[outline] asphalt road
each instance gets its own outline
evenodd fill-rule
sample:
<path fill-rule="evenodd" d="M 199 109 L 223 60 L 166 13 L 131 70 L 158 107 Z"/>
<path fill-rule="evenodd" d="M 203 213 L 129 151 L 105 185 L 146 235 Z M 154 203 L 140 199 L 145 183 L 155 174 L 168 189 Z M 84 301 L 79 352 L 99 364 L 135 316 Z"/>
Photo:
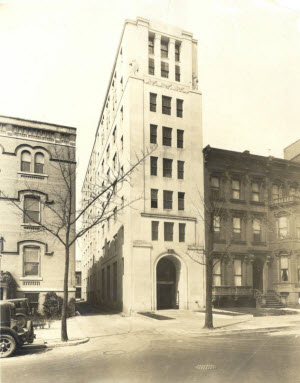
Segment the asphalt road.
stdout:
<path fill-rule="evenodd" d="M 214 336 L 190 336 L 174 335 L 174 336 L 143 332 L 131 332 L 123 335 L 102 337 L 93 337 L 88 343 L 77 346 L 43 350 L 19 351 L 15 357 L 1 360 L 1 383 L 19 382 L 24 383 L 42 383 L 46 382 L 57 383 L 63 382 L 82 383 L 88 382 L 143 383 L 177 382 L 184 383 L 190 382 L 213 383 L 223 382 L 254 383 L 258 382 L 287 383 L 295 383 L 300 382 L 300 327 L 298 331 L 263 334 L 259 333 Z"/>

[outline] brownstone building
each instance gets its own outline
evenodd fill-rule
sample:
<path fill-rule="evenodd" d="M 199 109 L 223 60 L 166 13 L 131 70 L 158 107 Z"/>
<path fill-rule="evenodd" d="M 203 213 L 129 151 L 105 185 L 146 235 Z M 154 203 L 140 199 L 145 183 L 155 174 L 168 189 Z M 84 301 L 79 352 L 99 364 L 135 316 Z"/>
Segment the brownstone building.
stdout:
<path fill-rule="evenodd" d="M 55 225 L 57 216 L 54 212 L 58 210 L 59 200 L 66 187 L 62 179 L 62 173 L 60 169 L 63 163 L 75 167 L 75 152 L 76 132 L 75 128 L 52 124 L 15 118 L 0 116 L 0 251 L 1 255 L 0 292 L 0 299 L 24 297 L 29 298 L 32 310 L 38 310 L 42 312 L 44 299 L 47 292 L 55 292 L 59 295 L 63 296 L 64 262 L 64 247 L 53 235 L 41 230 L 41 224 Z M 72 247 L 70 255 L 69 291 L 69 298 L 75 298 L 75 247 Z M 71 186 L 74 195 L 73 210 L 75 210 L 75 176 Z"/>
<path fill-rule="evenodd" d="M 300 296 L 300 164 L 297 160 L 297 156 L 300 152 L 298 142 L 285 150 L 286 159 L 253 155 L 246 151 L 244 153 L 214 148 L 208 146 L 203 150 L 205 158 L 205 199 L 211 199 L 216 213 L 214 218 L 213 231 L 214 244 L 213 249 L 214 264 L 213 281 L 213 297 L 215 305 L 252 304 L 256 303 L 270 307 L 277 307 L 298 304 Z M 211 233 L 206 229 L 206 241 Z"/>

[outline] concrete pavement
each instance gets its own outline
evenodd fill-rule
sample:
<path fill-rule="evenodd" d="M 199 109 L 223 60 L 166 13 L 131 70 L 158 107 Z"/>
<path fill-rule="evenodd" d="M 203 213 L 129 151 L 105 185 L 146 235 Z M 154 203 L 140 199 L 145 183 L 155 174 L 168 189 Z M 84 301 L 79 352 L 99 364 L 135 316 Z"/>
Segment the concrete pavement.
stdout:
<path fill-rule="evenodd" d="M 236 315 L 236 313 L 225 313 L 220 310 L 214 314 L 214 330 L 203 329 L 205 314 L 200 312 L 183 311 L 175 310 L 161 310 L 155 313 L 173 319 L 163 320 L 159 320 L 135 313 L 133 316 L 126 316 L 122 314 L 112 314 L 92 312 L 91 314 L 73 317 L 68 319 L 67 323 L 68 329 L 69 342 L 60 342 L 60 321 L 52 322 L 51 327 L 42 329 L 35 329 L 36 340 L 31 347 L 49 347 L 49 348 L 75 345 L 86 342 L 91 338 L 123 335 L 135 332 L 142 332 L 155 334 L 192 335 L 190 336 L 213 335 L 218 335 L 233 332 L 263 332 L 273 331 L 279 328 L 284 328 L 296 326 L 300 324 L 300 315 L 269 316 L 265 317 L 254 317 L 248 314 L 244 315 Z"/>

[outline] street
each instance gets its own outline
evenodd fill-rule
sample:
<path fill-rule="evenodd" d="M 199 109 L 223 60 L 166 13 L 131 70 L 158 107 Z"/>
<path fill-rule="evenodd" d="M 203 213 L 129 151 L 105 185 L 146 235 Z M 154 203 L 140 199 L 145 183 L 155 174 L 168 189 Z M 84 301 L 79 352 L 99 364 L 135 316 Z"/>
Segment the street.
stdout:
<path fill-rule="evenodd" d="M 79 382 L 127 382 L 237 382 L 241 383 L 270 382 L 274 383 L 278 382 L 293 383 L 300 382 L 300 328 L 297 324 L 293 331 L 286 329 L 279 332 L 261 333 L 257 332 L 238 334 L 229 333 L 220 335 L 190 335 L 163 333 L 151 330 L 141 331 L 133 329 L 123 334 L 106 336 L 97 336 L 98 314 L 81 318 L 85 324 L 84 334 L 91 338 L 89 342 L 78 346 L 39 350 L 21 350 L 14 357 L 1 360 L 1 383 L 20 382 L 34 382 L 38 383 L 49 382 Z"/>

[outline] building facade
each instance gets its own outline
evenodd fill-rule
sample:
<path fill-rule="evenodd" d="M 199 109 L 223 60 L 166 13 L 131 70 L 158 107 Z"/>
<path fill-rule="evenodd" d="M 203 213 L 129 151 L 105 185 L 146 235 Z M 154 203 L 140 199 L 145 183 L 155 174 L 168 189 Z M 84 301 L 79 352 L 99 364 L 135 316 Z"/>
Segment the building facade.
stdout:
<path fill-rule="evenodd" d="M 111 219 L 87 232 L 83 239 L 82 270 L 82 297 L 93 303 L 105 304 L 126 312 L 155 310 L 165 308 L 193 309 L 204 306 L 204 267 L 195 261 L 204 245 L 204 233 L 203 222 L 200 218 L 203 205 L 195 206 L 198 194 L 203 196 L 203 167 L 202 148 L 201 95 L 198 90 L 197 69 L 197 41 L 193 39 L 192 34 L 171 26 L 139 18 L 135 21 L 126 21 L 123 30 L 99 122 L 93 147 L 82 191 L 82 199 L 87 201 L 95 185 L 100 186 L 104 177 L 108 178 L 119 167 L 125 174 L 131 164 L 135 163 L 137 153 L 152 152 L 131 176 L 130 183 L 123 183 L 119 201 L 126 207 Z M 125 206 L 135 201 L 129 208 Z M 90 214 L 97 213 L 91 209 Z"/>
<path fill-rule="evenodd" d="M 213 233 L 206 231 L 206 242 L 208 242 L 208 236 L 212 235 L 214 243 L 213 248 L 214 263 L 213 286 L 213 297 L 216 305 L 249 304 L 255 300 L 259 304 L 274 307 L 297 304 L 300 297 L 300 167 L 299 158 L 300 151 L 295 145 L 285 150 L 285 159 L 252 155 L 247 150 L 243 153 L 207 147 L 203 150 L 205 161 L 205 195 L 207 200 L 212 201 L 215 213 L 213 228 Z"/>
<path fill-rule="evenodd" d="M 41 229 L 43 224 L 56 228 L 55 224 L 61 203 L 59 199 L 63 194 L 65 187 L 59 165 L 66 164 L 75 169 L 75 151 L 76 129 L 74 128 L 27 120 L 1 116 L 0 121 L 0 235 L 2 244 L 1 255 L 1 295 L 3 299 L 17 297 L 25 297 L 29 298 L 32 310 L 42 312 L 44 297 L 47 292 L 55 292 L 59 295 L 63 296 L 63 284 L 65 255 L 63 245 L 51 234 Z M 69 290 L 69 298 L 75 298 L 75 249 L 72 247 L 70 255 Z M 74 195 L 72 203 L 75 212 L 75 177 L 70 185 Z M 13 288 L 9 289 L 8 280 Z"/>

